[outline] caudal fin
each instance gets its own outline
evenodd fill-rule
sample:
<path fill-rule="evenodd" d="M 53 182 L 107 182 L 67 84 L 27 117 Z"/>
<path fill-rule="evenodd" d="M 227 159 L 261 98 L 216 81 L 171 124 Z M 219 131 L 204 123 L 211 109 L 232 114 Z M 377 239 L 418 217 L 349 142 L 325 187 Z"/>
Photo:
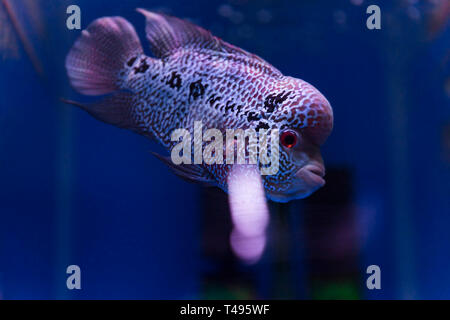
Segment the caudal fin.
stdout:
<path fill-rule="evenodd" d="M 87 95 L 97 95 L 108 94 L 121 88 L 122 83 L 120 75 L 120 71 L 125 69 L 127 62 L 143 53 L 142 46 L 133 26 L 126 19 L 119 17 L 104 17 L 96 20 L 89 25 L 87 29 L 82 31 L 81 37 L 75 42 L 66 59 L 66 68 L 71 83 L 74 88 L 81 93 Z"/>

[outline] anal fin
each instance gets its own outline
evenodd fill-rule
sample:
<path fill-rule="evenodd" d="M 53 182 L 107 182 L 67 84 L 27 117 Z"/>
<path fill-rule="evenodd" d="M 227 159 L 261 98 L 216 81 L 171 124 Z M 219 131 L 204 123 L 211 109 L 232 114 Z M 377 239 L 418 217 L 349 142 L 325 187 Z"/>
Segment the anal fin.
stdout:
<path fill-rule="evenodd" d="M 132 130 L 137 132 L 143 134 L 142 129 L 138 127 L 132 115 L 133 105 L 133 101 L 132 94 L 128 92 L 123 92 L 119 91 L 93 103 L 81 103 L 69 100 L 62 99 L 64 102 L 78 107 L 86 111 L 95 118 L 106 123 L 122 128 Z"/>

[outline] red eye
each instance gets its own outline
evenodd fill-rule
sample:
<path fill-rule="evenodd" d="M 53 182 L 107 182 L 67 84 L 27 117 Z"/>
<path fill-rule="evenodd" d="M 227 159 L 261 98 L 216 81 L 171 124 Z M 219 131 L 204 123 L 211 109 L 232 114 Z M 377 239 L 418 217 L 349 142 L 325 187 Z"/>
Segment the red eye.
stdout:
<path fill-rule="evenodd" d="M 297 134 L 295 131 L 289 130 L 285 130 L 287 131 L 282 132 L 280 139 L 282 145 L 287 148 L 291 148 L 295 146 L 297 144 L 298 138 Z"/>

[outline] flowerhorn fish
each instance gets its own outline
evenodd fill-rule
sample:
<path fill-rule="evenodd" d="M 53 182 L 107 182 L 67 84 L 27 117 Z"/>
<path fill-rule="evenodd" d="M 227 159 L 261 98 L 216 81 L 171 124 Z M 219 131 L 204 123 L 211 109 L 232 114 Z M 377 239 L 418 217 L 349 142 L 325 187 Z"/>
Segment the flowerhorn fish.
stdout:
<path fill-rule="evenodd" d="M 232 45 L 214 36 L 209 32 L 189 22 L 165 15 L 137 9 L 146 18 L 146 35 L 154 57 L 144 54 L 140 41 L 132 25 L 122 17 L 103 17 L 92 22 L 75 43 L 66 60 L 66 69 L 72 86 L 79 92 L 86 95 L 108 95 L 97 102 L 89 104 L 74 103 L 101 121 L 136 132 L 159 142 L 171 153 L 179 146 L 179 138 L 189 142 L 191 133 L 194 137 L 194 148 L 206 146 L 203 128 L 215 128 L 214 143 L 220 133 L 227 136 L 227 147 L 232 141 L 234 150 L 236 138 L 228 140 L 227 129 L 254 129 L 261 139 L 261 132 L 272 131 L 280 135 L 270 135 L 271 151 L 266 154 L 276 155 L 276 170 L 271 174 L 261 174 L 262 163 L 232 164 L 225 161 L 212 162 L 191 160 L 190 155 L 181 163 L 175 163 L 171 157 L 157 156 L 182 178 L 220 187 L 228 193 L 236 234 L 250 238 L 263 234 L 267 221 L 267 211 L 266 197 L 274 201 L 283 202 L 306 197 L 323 185 L 325 170 L 319 149 L 331 132 L 333 125 L 333 111 L 326 98 L 315 88 L 305 81 L 287 76 L 259 57 Z M 229 148 L 222 152 L 220 146 L 212 149 L 212 157 L 229 156 Z M 173 136 L 177 129 L 185 129 L 183 135 Z M 249 149 L 245 149 L 245 159 L 249 157 Z M 190 147 L 182 149 L 184 154 Z"/>

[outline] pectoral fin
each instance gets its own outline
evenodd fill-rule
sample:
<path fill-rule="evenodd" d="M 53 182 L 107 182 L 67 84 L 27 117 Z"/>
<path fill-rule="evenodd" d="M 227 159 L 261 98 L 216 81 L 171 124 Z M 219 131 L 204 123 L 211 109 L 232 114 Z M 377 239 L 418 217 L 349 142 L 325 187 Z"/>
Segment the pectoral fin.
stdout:
<path fill-rule="evenodd" d="M 200 183 L 211 186 L 211 185 L 215 185 L 215 179 L 205 168 L 200 165 L 194 164 L 183 164 L 177 165 L 173 163 L 170 157 L 165 157 L 156 153 L 151 153 L 160 160 L 170 168 L 171 168 L 174 173 L 178 176 L 187 181 L 192 182 Z"/>

